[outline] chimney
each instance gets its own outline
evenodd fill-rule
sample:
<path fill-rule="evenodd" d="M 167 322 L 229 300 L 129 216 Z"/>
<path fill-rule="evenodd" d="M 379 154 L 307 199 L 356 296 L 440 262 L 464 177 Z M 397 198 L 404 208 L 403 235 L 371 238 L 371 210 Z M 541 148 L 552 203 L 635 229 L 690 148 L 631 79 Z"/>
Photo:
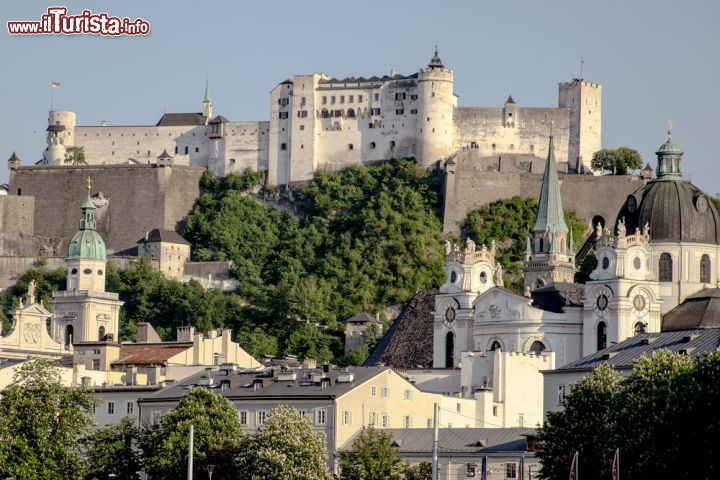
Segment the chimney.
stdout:
<path fill-rule="evenodd" d="M 148 341 L 148 323 L 146 322 L 141 322 L 137 323 L 137 342 L 140 343 L 147 343 Z"/>

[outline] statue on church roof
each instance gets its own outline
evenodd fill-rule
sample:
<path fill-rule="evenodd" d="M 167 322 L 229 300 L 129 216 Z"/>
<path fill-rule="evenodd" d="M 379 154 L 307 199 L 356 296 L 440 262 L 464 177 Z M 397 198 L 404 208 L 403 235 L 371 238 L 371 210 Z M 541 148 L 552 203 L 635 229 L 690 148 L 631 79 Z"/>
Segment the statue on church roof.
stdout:
<path fill-rule="evenodd" d="M 27 295 L 27 302 L 31 305 L 35 303 L 35 298 L 36 288 L 37 284 L 35 279 L 34 279 L 32 280 L 31 280 L 28 286 Z"/>
<path fill-rule="evenodd" d="M 618 222 L 618 236 L 620 237 L 624 237 L 626 236 L 626 232 L 625 217 L 621 217 L 623 218 Z"/>

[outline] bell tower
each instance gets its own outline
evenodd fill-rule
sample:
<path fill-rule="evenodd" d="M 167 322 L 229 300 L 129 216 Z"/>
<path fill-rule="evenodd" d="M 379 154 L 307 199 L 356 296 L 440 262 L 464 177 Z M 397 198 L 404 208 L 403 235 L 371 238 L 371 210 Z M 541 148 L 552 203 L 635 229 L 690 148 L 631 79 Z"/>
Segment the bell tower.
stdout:
<path fill-rule="evenodd" d="M 119 311 L 123 303 L 119 299 L 118 294 L 105 291 L 106 248 L 103 239 L 96 230 L 95 207 L 90 196 L 91 180 L 87 178 L 87 198 L 81 208 L 82 212 L 79 231 L 74 235 L 68 247 L 67 264 L 67 290 L 54 292 L 50 302 L 53 312 L 52 335 L 55 340 L 69 346 L 80 342 L 117 341 L 119 332 Z"/>

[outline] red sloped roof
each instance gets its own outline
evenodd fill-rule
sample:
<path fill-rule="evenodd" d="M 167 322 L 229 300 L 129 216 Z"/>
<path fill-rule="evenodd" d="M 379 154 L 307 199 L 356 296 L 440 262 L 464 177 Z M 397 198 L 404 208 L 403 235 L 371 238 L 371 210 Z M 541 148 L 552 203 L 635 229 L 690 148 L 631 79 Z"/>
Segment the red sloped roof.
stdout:
<path fill-rule="evenodd" d="M 145 365 L 149 366 L 154 365 L 160 366 L 165 365 L 168 360 L 177 354 L 185 351 L 192 347 L 192 342 L 183 342 L 181 343 L 166 343 L 160 344 L 156 343 L 138 344 L 126 344 L 121 346 L 119 358 L 111 365 L 133 365 L 138 366 Z"/>

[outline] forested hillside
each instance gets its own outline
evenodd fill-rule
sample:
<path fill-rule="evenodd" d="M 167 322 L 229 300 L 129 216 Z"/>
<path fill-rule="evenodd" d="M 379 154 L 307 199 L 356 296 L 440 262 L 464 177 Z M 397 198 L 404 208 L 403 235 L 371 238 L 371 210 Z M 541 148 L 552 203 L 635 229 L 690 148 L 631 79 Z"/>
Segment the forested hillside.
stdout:
<path fill-rule="evenodd" d="M 252 172 L 220 178 L 205 174 L 201 180 L 202 194 L 180 232 L 193 246 L 193 260 L 233 260 L 233 274 L 240 283 L 235 293 L 227 295 L 215 290 L 207 291 L 195 280 L 184 284 L 154 272 L 147 257 L 122 272 L 108 264 L 106 290 L 119 293 L 125 304 L 121 312 L 121 340 L 134 339 L 138 322 L 150 321 L 165 340 L 174 339 L 176 326 L 191 325 L 202 331 L 224 326 L 233 329 L 240 344 L 255 356 L 292 354 L 324 361 L 361 362 L 369 352 L 368 345 L 343 360 L 344 321 L 362 311 L 383 315 L 386 306 L 407 301 L 419 290 L 435 290 L 443 283 L 444 241 L 440 216 L 440 173 L 427 171 L 406 160 L 396 160 L 377 166 L 350 169 L 339 173 L 318 172 L 313 182 L 296 192 L 294 216 L 287 215 L 258 199 L 250 190 L 262 183 L 263 175 Z M 506 276 L 506 285 L 521 294 L 522 283 L 519 269 L 525 246 L 525 236 L 535 220 L 537 201 L 515 197 L 488 205 L 471 213 L 462 228 L 479 245 L 495 240 Z M 6 309 L 24 293 L 31 278 L 36 280 L 39 299 L 46 301 L 52 291 L 65 288 L 65 270 L 46 272 L 41 268 L 29 271 L 16 285 L 16 298 L 6 300 Z M 581 242 L 586 225 L 570 212 L 565 217 L 575 232 L 575 243 Z M 1 313 L 6 333 L 11 325 Z"/>

